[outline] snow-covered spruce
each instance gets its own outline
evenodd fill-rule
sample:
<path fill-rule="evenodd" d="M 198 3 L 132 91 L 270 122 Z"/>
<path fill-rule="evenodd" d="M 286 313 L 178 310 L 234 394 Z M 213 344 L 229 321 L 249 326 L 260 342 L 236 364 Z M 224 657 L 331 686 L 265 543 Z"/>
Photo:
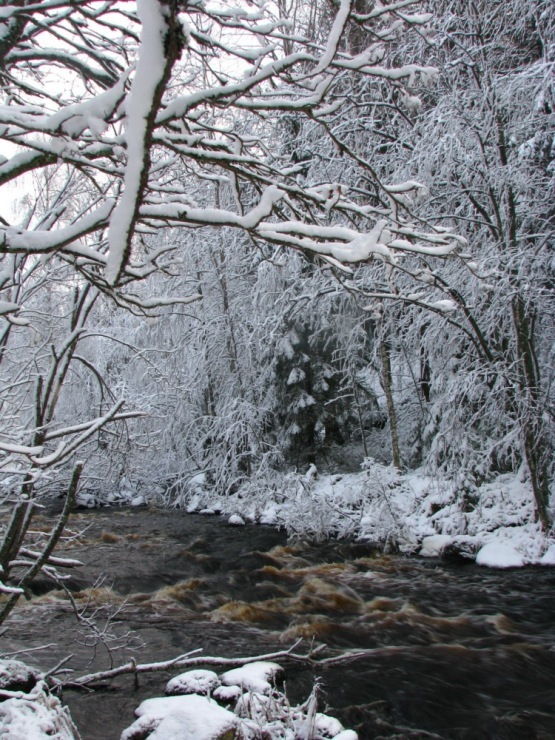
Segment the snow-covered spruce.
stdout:
<path fill-rule="evenodd" d="M 302 706 L 291 707 L 284 693 L 275 687 L 275 678 L 283 672 L 278 663 L 257 661 L 228 671 L 219 676 L 211 670 L 194 670 L 185 672 L 171 679 L 166 687 L 167 697 L 149 699 L 142 702 L 136 710 L 137 720 L 121 734 L 121 740 L 165 739 L 178 736 L 182 740 L 299 740 L 324 740 L 328 738 L 338 740 L 357 740 L 357 733 L 344 729 L 338 720 L 317 711 L 317 687 Z"/>

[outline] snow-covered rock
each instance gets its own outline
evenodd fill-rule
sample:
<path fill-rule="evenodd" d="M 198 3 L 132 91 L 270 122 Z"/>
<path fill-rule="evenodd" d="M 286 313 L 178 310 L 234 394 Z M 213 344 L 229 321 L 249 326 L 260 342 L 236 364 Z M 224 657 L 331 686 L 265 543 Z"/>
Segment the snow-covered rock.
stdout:
<path fill-rule="evenodd" d="M 237 700 L 242 696 L 242 691 L 240 687 L 236 686 L 226 686 L 220 685 L 214 690 L 212 695 L 214 699 L 225 704 L 237 702 Z"/>
<path fill-rule="evenodd" d="M 555 545 L 551 545 L 544 554 L 539 561 L 541 565 L 550 566 L 555 566 Z"/>
<path fill-rule="evenodd" d="M 147 699 L 134 711 L 138 719 L 122 733 L 121 740 L 142 740 L 147 737 L 151 740 L 223 740 L 237 735 L 240 721 L 236 715 L 221 707 L 210 698 L 194 695 Z"/>
<path fill-rule="evenodd" d="M 272 688 L 270 681 L 283 671 L 279 664 L 263 661 L 257 661 L 226 672 L 220 676 L 222 684 L 229 686 L 238 686 L 248 691 L 258 693 L 265 694 L 270 692 Z"/>
<path fill-rule="evenodd" d="M 234 526 L 244 526 L 245 522 L 243 518 L 236 514 L 234 514 L 230 516 L 228 520 L 228 524 Z"/>
<path fill-rule="evenodd" d="M 418 554 L 423 557 L 436 557 L 440 556 L 448 545 L 452 544 L 453 538 L 448 535 L 432 535 L 424 538 L 422 542 L 421 547 Z"/>
<path fill-rule="evenodd" d="M 478 552 L 476 558 L 476 564 L 494 568 L 499 568 L 522 567 L 524 564 L 524 560 L 521 554 L 509 545 L 499 542 L 490 542 L 482 547 Z"/>
<path fill-rule="evenodd" d="M 344 729 L 341 723 L 336 718 L 320 713 L 316 713 L 314 720 L 314 729 L 320 735 L 331 738 L 336 738 L 338 734 L 342 732 Z"/>
<path fill-rule="evenodd" d="M 185 672 L 171 679 L 166 686 L 165 691 L 166 695 L 172 695 L 203 694 L 207 695 L 212 693 L 216 688 L 220 686 L 220 680 L 218 676 L 215 672 L 208 670 L 198 669 Z"/>
<path fill-rule="evenodd" d="M 36 684 L 39 678 L 37 672 L 28 666 L 18 660 L 4 659 L 0 659 L 0 689 L 12 691 L 30 691 Z"/>

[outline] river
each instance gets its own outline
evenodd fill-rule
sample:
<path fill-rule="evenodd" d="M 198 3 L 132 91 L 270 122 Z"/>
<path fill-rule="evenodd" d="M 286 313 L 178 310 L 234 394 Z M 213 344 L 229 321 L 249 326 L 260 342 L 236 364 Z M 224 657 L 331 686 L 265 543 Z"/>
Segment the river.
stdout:
<path fill-rule="evenodd" d="M 110 609 L 113 616 L 105 636 L 113 649 L 111 657 L 101 643 L 94 648 L 86 630 L 76 624 L 68 599 L 44 579 L 37 580 L 34 598 L 14 611 L 3 639 L 3 652 L 43 647 L 24 656 L 45 670 L 72 653 L 69 665 L 77 674 L 102 668 L 135 654 L 139 662 L 168 659 L 199 647 L 207 655 L 236 657 L 284 649 L 303 637 L 307 644 L 326 643 L 328 656 L 359 648 L 366 654 L 355 661 L 317 671 L 301 667 L 288 670 L 286 691 L 293 702 L 306 698 L 316 678 L 322 684 L 322 704 L 347 727 L 357 730 L 361 738 L 429 738 L 508 739 L 555 738 L 555 570 L 540 567 L 503 571 L 486 570 L 471 564 L 382 554 L 366 543 L 329 542 L 317 545 L 287 539 L 286 533 L 259 526 L 230 527 L 221 518 L 186 514 L 180 511 L 105 509 L 75 513 L 69 529 L 82 535 L 77 539 L 69 537 L 57 554 L 79 558 L 85 565 L 74 573 L 69 583 L 77 606 L 103 627 Z M 123 677 L 93 693 L 65 690 L 64 696 L 84 740 L 114 740 L 133 720 L 133 710 L 143 698 L 161 694 L 169 675 L 150 674 L 135 687 L 132 677 Z M 49 528 L 48 515 L 38 518 L 34 526 Z M 104 575 L 105 581 L 93 587 L 96 577 Z"/>

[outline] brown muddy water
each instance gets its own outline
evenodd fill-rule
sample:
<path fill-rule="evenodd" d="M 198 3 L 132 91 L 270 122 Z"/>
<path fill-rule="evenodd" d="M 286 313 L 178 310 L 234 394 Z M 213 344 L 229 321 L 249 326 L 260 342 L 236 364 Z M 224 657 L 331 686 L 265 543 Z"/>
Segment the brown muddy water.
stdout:
<path fill-rule="evenodd" d="M 113 655 L 93 640 L 85 628 L 76 624 L 68 599 L 43 578 L 36 582 L 34 598 L 14 611 L 0 653 L 41 648 L 22 657 L 44 670 L 73 653 L 69 666 L 77 675 L 134 657 L 140 662 L 161 661 L 201 647 L 205 655 L 237 657 L 284 649 L 303 637 L 305 645 L 326 643 L 326 657 L 357 649 L 366 654 L 354 662 L 318 670 L 293 666 L 287 673 L 287 693 L 292 702 L 304 700 L 317 678 L 322 686 L 322 707 L 359 733 L 360 739 L 382 738 L 555 739 L 555 569 L 530 568 L 498 572 L 465 564 L 381 554 L 365 544 L 334 542 L 317 545 L 287 540 L 285 533 L 258 526 L 230 527 L 221 518 L 162 511 L 105 509 L 74 514 L 70 529 L 84 532 L 78 540 L 69 539 L 58 553 L 80 559 L 85 565 L 73 574 L 69 584 L 77 606 L 103 629 L 112 614 L 106 633 Z M 114 740 L 133 720 L 133 710 L 144 698 L 161 694 L 170 674 L 152 674 L 141 678 L 138 689 L 129 675 L 92 693 L 64 690 L 64 696 L 84 740 Z M 49 526 L 46 518 L 35 527 Z M 106 578 L 94 586 L 98 575 Z"/>

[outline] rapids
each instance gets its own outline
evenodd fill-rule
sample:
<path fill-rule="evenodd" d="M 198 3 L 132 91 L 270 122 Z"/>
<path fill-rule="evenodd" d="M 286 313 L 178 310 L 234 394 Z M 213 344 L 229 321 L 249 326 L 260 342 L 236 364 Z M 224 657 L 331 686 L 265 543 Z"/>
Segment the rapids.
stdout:
<path fill-rule="evenodd" d="M 2 640 L 2 653 L 39 648 L 21 658 L 46 670 L 70 654 L 74 654 L 67 666 L 78 674 L 105 668 L 134 654 L 139 662 L 159 661 L 201 647 L 206 655 L 237 657 L 281 650 L 303 637 L 305 645 L 326 643 L 328 656 L 356 649 L 364 652 L 365 657 L 318 672 L 299 667 L 287 671 L 287 692 L 292 702 L 304 700 L 316 679 L 321 685 L 322 706 L 365 740 L 373 738 L 515 738 L 555 738 L 555 570 L 539 567 L 504 571 L 485 570 L 473 564 L 384 555 L 367 544 L 343 542 L 316 544 L 288 540 L 285 533 L 259 526 L 230 527 L 221 518 L 187 514 L 177 511 L 101 509 L 73 514 L 69 529 L 84 531 L 79 540 L 69 537 L 57 554 L 79 558 L 85 565 L 71 574 L 70 585 L 77 609 L 94 618 L 112 652 L 76 622 L 67 596 L 44 578 L 35 582 L 33 598 L 14 611 Z M 143 698 L 160 695 L 170 674 L 151 674 L 140 679 L 138 688 L 128 675 L 92 693 L 65 690 L 64 697 L 84 740 L 114 740 L 133 720 L 133 710 Z M 49 527 L 48 515 L 34 524 Z"/>

